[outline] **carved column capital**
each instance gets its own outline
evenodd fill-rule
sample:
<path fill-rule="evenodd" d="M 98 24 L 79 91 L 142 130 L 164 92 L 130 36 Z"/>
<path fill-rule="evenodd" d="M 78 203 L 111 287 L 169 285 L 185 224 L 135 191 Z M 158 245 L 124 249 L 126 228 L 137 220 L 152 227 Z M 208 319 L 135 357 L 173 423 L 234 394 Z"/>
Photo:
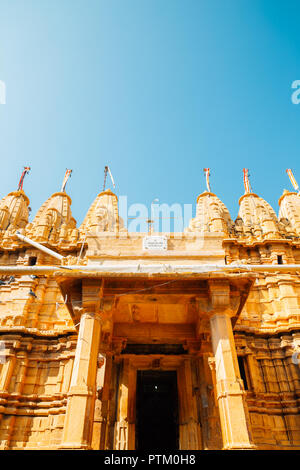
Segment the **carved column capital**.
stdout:
<path fill-rule="evenodd" d="M 209 296 L 212 310 L 218 310 L 226 308 L 230 305 L 230 286 L 228 281 L 224 280 L 208 280 L 209 292 Z"/>
<path fill-rule="evenodd" d="M 199 304 L 199 308 L 203 311 L 210 317 L 211 317 L 217 314 L 228 315 L 232 317 L 235 315 L 240 303 L 240 295 L 238 291 L 231 291 L 229 280 L 225 279 L 208 279 L 208 297 L 205 301 L 201 300 Z"/>
<path fill-rule="evenodd" d="M 96 312 L 102 309 L 100 307 L 103 298 L 104 290 L 104 279 L 83 279 L 82 284 L 82 305 L 85 310 Z"/>

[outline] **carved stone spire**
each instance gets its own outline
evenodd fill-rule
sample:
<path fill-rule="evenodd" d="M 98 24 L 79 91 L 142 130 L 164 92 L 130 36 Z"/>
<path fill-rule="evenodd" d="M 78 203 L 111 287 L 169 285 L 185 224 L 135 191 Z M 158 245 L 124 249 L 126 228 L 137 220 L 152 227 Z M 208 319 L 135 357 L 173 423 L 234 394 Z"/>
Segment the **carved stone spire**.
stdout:
<path fill-rule="evenodd" d="M 285 190 L 279 200 L 279 204 L 280 208 L 279 213 L 279 217 L 280 221 L 286 224 L 288 229 L 290 225 L 290 229 L 296 232 L 298 236 L 300 233 L 300 197 L 297 192 L 292 192 Z"/>
<path fill-rule="evenodd" d="M 26 233 L 35 240 L 39 242 L 47 242 L 53 245 L 60 244 L 69 241 L 75 242 L 78 237 L 78 231 L 76 228 L 76 220 L 72 217 L 71 206 L 71 198 L 64 192 L 57 192 L 52 195 L 41 207 L 37 213 L 32 223 L 27 226 Z"/>
<path fill-rule="evenodd" d="M 192 219 L 186 231 L 191 232 L 215 232 L 222 233 L 226 236 L 230 235 L 233 224 L 229 211 L 220 199 L 214 194 L 205 190 L 203 193 L 198 196 L 197 200 L 196 217 Z"/>
<path fill-rule="evenodd" d="M 11 239 L 12 234 L 17 230 L 23 230 L 28 223 L 29 211 L 29 200 L 23 190 L 18 190 L 10 193 L 6 196 L 0 201 L 0 242 L 5 245 L 9 244 Z"/>
<path fill-rule="evenodd" d="M 272 208 L 266 201 L 254 193 L 246 193 L 240 198 L 239 203 L 240 206 L 237 220 L 236 221 L 236 228 L 238 232 L 244 232 L 240 234 L 248 238 L 253 237 L 266 239 L 277 238 L 281 237 L 279 223 L 274 210 Z"/>
<path fill-rule="evenodd" d="M 104 232 L 117 232 L 120 230 L 125 230 L 123 227 L 123 222 L 119 216 L 118 209 L 118 198 L 109 188 L 98 195 L 90 207 L 80 228 L 80 233 L 84 234 L 87 232 L 93 233 Z"/>

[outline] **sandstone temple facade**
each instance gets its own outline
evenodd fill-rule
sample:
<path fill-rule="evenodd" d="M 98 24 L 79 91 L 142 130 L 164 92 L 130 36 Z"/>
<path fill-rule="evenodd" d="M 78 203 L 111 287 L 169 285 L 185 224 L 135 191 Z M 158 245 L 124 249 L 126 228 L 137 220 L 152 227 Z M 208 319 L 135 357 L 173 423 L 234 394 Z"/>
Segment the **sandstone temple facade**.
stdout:
<path fill-rule="evenodd" d="M 22 189 L 10 193 L 0 201 L 0 449 L 139 449 L 190 450 L 213 449 L 300 449 L 300 198 L 296 192 L 285 191 L 280 198 L 278 216 L 265 200 L 251 192 L 240 197 L 238 218 L 233 221 L 226 207 L 214 193 L 205 190 L 197 199 L 196 215 L 182 234 L 129 233 L 119 217 L 117 196 L 109 190 L 100 193 L 88 211 L 82 225 L 78 227 L 71 211 L 71 200 L 65 191 L 54 193 L 42 206 L 29 224 L 29 199 Z"/>

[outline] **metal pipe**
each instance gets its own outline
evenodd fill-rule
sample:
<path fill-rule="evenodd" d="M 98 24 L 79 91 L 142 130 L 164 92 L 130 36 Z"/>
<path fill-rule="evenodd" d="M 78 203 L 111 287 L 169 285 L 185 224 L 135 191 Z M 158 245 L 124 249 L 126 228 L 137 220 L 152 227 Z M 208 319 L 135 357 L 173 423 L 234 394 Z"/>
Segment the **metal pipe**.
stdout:
<path fill-rule="evenodd" d="M 21 232 L 16 231 L 16 234 L 18 238 L 22 241 L 23 241 L 48 254 L 60 260 L 61 262 L 64 258 L 65 257 L 45 247 L 39 243 L 34 241 L 27 237 L 21 234 L 19 233 Z"/>
<path fill-rule="evenodd" d="M 70 272 L 94 273 L 103 274 L 107 273 L 118 274 L 168 274 L 197 274 L 215 272 L 234 272 L 243 270 L 245 272 L 276 272 L 283 273 L 300 272 L 300 265 L 295 264 L 277 265 L 270 264 L 260 265 L 248 265 L 244 264 L 236 265 L 173 265 L 163 263 L 152 265 L 143 264 L 127 265 L 91 265 L 51 266 L 0 266 L 0 274 L 50 274 L 54 272 L 66 275 Z"/>

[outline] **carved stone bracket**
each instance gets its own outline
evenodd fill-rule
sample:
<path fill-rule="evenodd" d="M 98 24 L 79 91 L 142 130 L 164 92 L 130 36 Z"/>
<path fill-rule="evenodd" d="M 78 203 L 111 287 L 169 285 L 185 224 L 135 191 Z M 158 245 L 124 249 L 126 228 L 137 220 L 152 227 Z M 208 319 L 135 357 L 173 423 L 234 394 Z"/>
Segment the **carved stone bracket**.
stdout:
<path fill-rule="evenodd" d="M 117 355 L 121 354 L 122 350 L 125 349 L 127 342 L 127 338 L 115 337 L 113 337 L 112 340 L 112 349 L 113 353 Z"/>

